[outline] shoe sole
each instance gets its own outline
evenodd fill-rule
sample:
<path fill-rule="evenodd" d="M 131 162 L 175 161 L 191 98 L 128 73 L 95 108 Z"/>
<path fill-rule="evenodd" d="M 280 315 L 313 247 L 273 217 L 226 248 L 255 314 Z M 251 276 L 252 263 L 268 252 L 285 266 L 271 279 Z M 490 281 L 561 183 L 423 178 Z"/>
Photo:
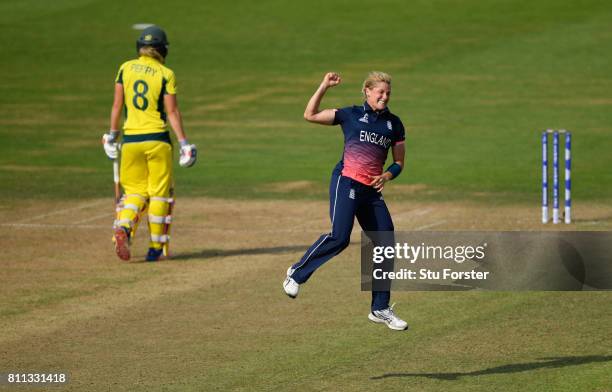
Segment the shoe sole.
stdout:
<path fill-rule="evenodd" d="M 400 331 L 406 330 L 408 329 L 408 325 L 404 328 L 400 328 L 392 326 L 383 319 L 381 319 L 375 316 L 371 313 L 368 315 L 368 319 L 373 322 L 378 323 L 386 324 L 389 329 Z"/>
<path fill-rule="evenodd" d="M 115 240 L 115 250 L 117 255 L 121 260 L 125 261 L 129 261 L 130 257 L 129 241 L 128 237 L 126 233 L 123 229 L 119 228 L 115 230 L 114 238 Z"/>

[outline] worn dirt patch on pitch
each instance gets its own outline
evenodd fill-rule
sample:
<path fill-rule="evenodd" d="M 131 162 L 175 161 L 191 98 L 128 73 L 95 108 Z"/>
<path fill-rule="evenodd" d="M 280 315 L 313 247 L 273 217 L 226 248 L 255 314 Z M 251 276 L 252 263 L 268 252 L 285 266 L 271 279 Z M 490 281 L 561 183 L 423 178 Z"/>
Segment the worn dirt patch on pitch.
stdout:
<path fill-rule="evenodd" d="M 0 125 L 15 126 L 13 125 L 25 126 L 42 125 L 43 127 L 49 124 L 55 124 L 65 120 L 61 114 L 52 112 L 49 110 L 48 106 L 36 104 L 27 105 L 3 104 L 3 108 L 0 111 Z"/>
<path fill-rule="evenodd" d="M 267 184 L 263 187 L 273 192 L 278 192 L 282 193 L 300 191 L 310 191 L 321 188 L 320 184 L 310 181 L 290 181 L 292 182 L 273 183 Z"/>
<path fill-rule="evenodd" d="M 384 191 L 385 196 L 407 195 L 420 194 L 431 194 L 439 192 L 431 188 L 425 184 L 393 184 L 387 187 Z"/>
<path fill-rule="evenodd" d="M 594 98 L 586 97 L 582 99 L 579 99 L 572 97 L 568 98 L 546 101 L 549 103 L 554 105 L 563 106 L 569 106 L 573 107 L 578 106 L 612 106 L 612 99 L 608 98 Z"/>
<path fill-rule="evenodd" d="M 307 284 L 296 303 L 282 295 L 281 285 L 287 266 L 296 261 L 319 236 L 330 229 L 328 203 L 324 201 L 247 201 L 200 198 L 178 198 L 176 207 L 175 223 L 171 233 L 173 258 L 156 263 L 142 262 L 147 246 L 146 227 L 141 227 L 132 246 L 133 262 L 125 263 L 118 260 L 110 245 L 113 205 L 108 199 L 46 202 L 23 200 L 1 210 L 3 218 L 0 234 L 7 244 L 0 271 L 2 307 L 0 311 L 0 342 L 6 353 L 3 358 L 8 369 L 31 369 L 58 362 L 74 376 L 73 390 L 86 390 L 88 383 L 101 383 L 111 373 L 127 386 L 134 376 L 130 371 L 117 372 L 117 358 L 129 362 L 145 359 L 151 380 L 168 378 L 158 369 L 169 369 L 175 376 L 183 367 L 183 362 L 196 363 L 201 369 L 214 369 L 222 362 L 255 360 L 267 343 L 273 348 L 283 343 L 307 345 L 312 333 L 304 320 L 317 326 L 317 331 L 338 331 L 341 326 L 357 333 L 388 332 L 367 324 L 368 293 L 359 292 L 359 227 L 354 228 L 351 247 L 321 269 L 317 278 Z M 540 224 L 537 206 L 485 206 L 475 203 L 418 203 L 387 201 L 397 230 L 443 230 L 466 229 L 493 230 L 557 230 L 578 229 L 609 230 L 612 226 L 612 207 L 601 205 L 577 205 L 575 210 L 576 224 L 545 227 Z M 398 293 L 395 297 L 411 303 L 422 297 L 421 293 Z M 329 317 L 328 306 L 333 301 L 335 317 Z M 168 361 L 170 357 L 182 358 L 180 362 Z"/>
<path fill-rule="evenodd" d="M 290 93 L 292 89 L 284 88 L 261 88 L 252 92 L 234 95 L 230 98 L 220 102 L 200 104 L 189 109 L 188 114 L 193 115 L 206 113 L 214 111 L 229 110 L 233 109 L 243 104 L 255 102 L 265 98 L 269 96 L 281 93 Z"/>
<path fill-rule="evenodd" d="M 8 208 L 2 208 L 3 222 L 0 226 L 0 235 L 12 246 L 5 248 L 0 295 L 6 302 L 0 321 L 3 342 L 25 339 L 32 334 L 49 333 L 72 321 L 107 316 L 127 307 L 173 293 L 221 284 L 228 279 L 243 276 L 245 270 L 261 267 L 276 269 L 280 278 L 286 265 L 297 260 L 318 237 L 330 230 L 328 203 L 324 201 L 291 201 L 281 200 L 247 201 L 200 198 L 178 199 L 172 233 L 173 259 L 155 264 L 142 263 L 147 246 L 147 229 L 142 223 L 133 245 L 133 262 L 126 264 L 119 261 L 114 254 L 110 241 L 113 216 L 112 203 L 107 199 L 46 203 L 23 200 Z M 541 225 L 537 206 L 485 206 L 477 203 L 420 203 L 387 201 L 397 230 L 610 230 L 612 226 L 612 206 L 577 204 L 574 210 L 575 223 L 568 225 Z M 282 190 L 300 190 L 312 184 L 306 181 L 279 185 Z M 352 241 L 359 242 L 359 226 L 355 225 Z M 348 251 L 341 257 L 357 257 L 356 252 Z"/>
<path fill-rule="evenodd" d="M 192 126 L 198 126 L 214 128 L 232 128 L 240 130 L 251 128 L 264 129 L 270 129 L 275 130 L 291 128 L 303 128 L 305 123 L 298 121 L 268 120 L 264 121 L 255 120 L 253 121 L 230 121 L 208 120 L 193 120 L 188 123 Z"/>
<path fill-rule="evenodd" d="M 58 149 L 65 149 L 67 148 L 72 149 L 76 149 L 96 147 L 100 146 L 100 141 L 93 138 L 86 138 L 82 139 L 73 139 L 62 141 L 52 143 Z"/>
<path fill-rule="evenodd" d="M 71 103 L 76 102 L 93 101 L 94 97 L 90 95 L 57 95 L 53 96 L 50 96 L 51 100 L 58 102 L 66 102 Z"/>
<path fill-rule="evenodd" d="M 55 172 L 59 171 L 63 172 L 80 173 L 93 173 L 99 171 L 95 169 L 90 168 L 86 168 L 79 166 L 42 166 L 20 165 L 0 165 L 0 170 L 3 170 L 17 172 L 32 172 L 51 171 Z"/>

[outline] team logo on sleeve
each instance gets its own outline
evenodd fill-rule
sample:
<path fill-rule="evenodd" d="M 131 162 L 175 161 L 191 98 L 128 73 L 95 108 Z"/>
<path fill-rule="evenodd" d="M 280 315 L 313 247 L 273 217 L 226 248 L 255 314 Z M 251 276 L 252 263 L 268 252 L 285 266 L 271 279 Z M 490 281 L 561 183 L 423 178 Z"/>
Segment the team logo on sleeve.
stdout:
<path fill-rule="evenodd" d="M 392 125 L 391 121 L 387 121 L 387 126 L 388 130 L 392 131 Z"/>

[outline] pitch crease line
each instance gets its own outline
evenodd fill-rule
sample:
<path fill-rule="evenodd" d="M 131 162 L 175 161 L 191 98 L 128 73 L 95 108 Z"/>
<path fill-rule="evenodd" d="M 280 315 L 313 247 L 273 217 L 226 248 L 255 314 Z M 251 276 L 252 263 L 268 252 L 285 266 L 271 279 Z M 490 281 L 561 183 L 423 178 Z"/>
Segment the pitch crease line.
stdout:
<path fill-rule="evenodd" d="M 63 214 L 67 212 L 79 210 L 104 204 L 108 204 L 108 201 L 95 201 L 97 202 L 90 203 L 75 207 L 68 208 L 48 213 L 32 217 L 16 222 L 17 223 L 25 223 L 45 218 L 51 216 Z"/>
<path fill-rule="evenodd" d="M 396 214 L 395 213 L 395 218 L 402 218 L 411 216 L 418 217 L 426 215 L 432 212 L 434 210 L 430 208 L 425 208 L 427 209 L 414 209 L 403 212 Z"/>
<path fill-rule="evenodd" d="M 442 221 L 436 222 L 426 225 L 420 226 L 414 229 L 416 231 L 420 231 L 435 227 L 440 226 L 448 222 L 444 221 L 443 219 Z"/>
<path fill-rule="evenodd" d="M 93 217 L 88 218 L 74 222 L 76 224 L 81 224 L 90 222 L 102 219 L 103 218 L 105 218 L 109 220 L 110 222 L 112 219 L 111 217 L 110 219 L 110 214 L 106 213 L 105 214 L 101 214 Z"/>

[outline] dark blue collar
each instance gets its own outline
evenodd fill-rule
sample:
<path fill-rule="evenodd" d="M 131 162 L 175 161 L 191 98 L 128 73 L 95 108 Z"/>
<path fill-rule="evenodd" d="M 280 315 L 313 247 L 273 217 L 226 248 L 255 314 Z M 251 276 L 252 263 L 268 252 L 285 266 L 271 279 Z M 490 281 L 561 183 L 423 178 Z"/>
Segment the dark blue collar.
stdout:
<path fill-rule="evenodd" d="M 366 113 L 368 112 L 375 113 L 378 115 L 389 112 L 389 110 L 387 106 L 386 108 L 381 111 L 376 111 L 365 101 L 363 104 L 363 108 Z"/>

